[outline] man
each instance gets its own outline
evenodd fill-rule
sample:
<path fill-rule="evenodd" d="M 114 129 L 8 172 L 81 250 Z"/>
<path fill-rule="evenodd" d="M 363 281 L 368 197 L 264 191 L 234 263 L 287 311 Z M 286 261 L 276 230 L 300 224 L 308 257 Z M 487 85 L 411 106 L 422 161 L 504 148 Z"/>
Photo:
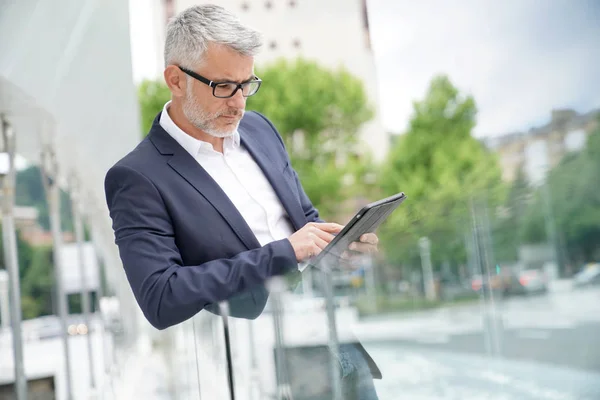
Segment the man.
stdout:
<path fill-rule="evenodd" d="M 318 254 L 343 227 L 337 224 L 323 222 L 305 193 L 292 166 L 282 140 L 275 128 L 264 116 L 253 112 L 244 114 L 246 98 L 256 94 L 262 82 L 254 74 L 254 56 L 262 44 L 259 34 L 241 23 L 223 8 L 204 4 L 187 9 L 169 23 L 166 34 L 164 79 L 172 93 L 172 98 L 157 117 L 146 139 L 108 171 L 105 181 L 106 196 L 116 240 L 127 277 L 136 299 L 148 321 L 160 330 L 189 319 L 204 308 L 218 314 L 218 302 L 228 301 L 231 316 L 254 319 L 262 312 L 268 297 L 264 284 L 268 278 L 299 269 L 299 264 Z M 370 374 L 365 380 L 365 370 L 379 372 L 362 348 L 346 347 L 340 358 L 346 382 L 358 382 L 356 386 L 347 384 L 348 398 L 377 399 Z M 376 250 L 377 236 L 369 234 L 353 245 L 357 251 L 370 252 Z"/>

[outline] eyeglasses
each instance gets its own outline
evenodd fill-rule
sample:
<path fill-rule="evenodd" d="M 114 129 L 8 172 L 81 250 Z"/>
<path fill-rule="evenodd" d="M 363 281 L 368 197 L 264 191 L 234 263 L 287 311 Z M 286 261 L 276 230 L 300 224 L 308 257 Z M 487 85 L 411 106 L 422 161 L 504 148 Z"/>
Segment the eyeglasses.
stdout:
<path fill-rule="evenodd" d="M 179 69 L 191 77 L 213 88 L 213 96 L 219 98 L 229 98 L 234 96 L 238 90 L 242 89 L 242 95 L 245 97 L 250 97 L 257 93 L 263 81 L 256 77 L 248 81 L 242 83 L 232 82 L 214 82 L 188 69 L 179 66 Z"/>

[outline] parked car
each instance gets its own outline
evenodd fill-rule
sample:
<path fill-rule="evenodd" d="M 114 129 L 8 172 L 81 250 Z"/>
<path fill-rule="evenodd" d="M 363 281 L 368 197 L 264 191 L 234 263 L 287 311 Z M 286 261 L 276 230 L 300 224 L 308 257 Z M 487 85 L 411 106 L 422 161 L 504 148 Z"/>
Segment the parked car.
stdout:
<path fill-rule="evenodd" d="M 600 285 L 600 264 L 588 264 L 583 270 L 574 275 L 573 279 L 573 283 L 575 287 L 583 287 L 595 285 Z"/>
<path fill-rule="evenodd" d="M 500 268 L 498 272 L 486 275 L 474 275 L 471 285 L 473 290 L 477 292 L 490 292 L 495 294 L 507 296 L 514 295 L 522 295 L 546 293 L 548 289 L 548 281 L 545 272 L 540 268 L 525 267 L 520 265 L 513 265 Z"/>
<path fill-rule="evenodd" d="M 511 271 L 507 280 L 504 290 L 504 294 L 509 295 L 517 295 L 540 294 L 548 292 L 548 282 L 546 274 L 542 269 L 534 268 L 519 268 L 517 267 Z"/>

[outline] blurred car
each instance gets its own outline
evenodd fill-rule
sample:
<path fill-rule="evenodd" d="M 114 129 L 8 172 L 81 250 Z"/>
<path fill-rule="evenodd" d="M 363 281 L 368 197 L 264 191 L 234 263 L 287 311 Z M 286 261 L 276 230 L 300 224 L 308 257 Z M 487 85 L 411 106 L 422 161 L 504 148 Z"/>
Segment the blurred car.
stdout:
<path fill-rule="evenodd" d="M 509 275 L 504 290 L 504 294 L 509 295 L 513 295 L 542 294 L 548 292 L 548 281 L 545 273 L 543 270 L 535 268 L 518 268 L 518 267 L 511 270 L 508 275 Z"/>
<path fill-rule="evenodd" d="M 476 292 L 489 293 L 491 292 L 501 294 L 504 290 L 505 286 L 504 277 L 500 275 L 494 274 L 489 275 L 485 274 L 483 275 L 474 275 L 471 281 L 471 286 L 472 290 Z"/>
<path fill-rule="evenodd" d="M 576 287 L 583 287 L 595 285 L 600 285 L 600 264 L 589 264 L 586 268 L 574 275 L 573 280 L 573 285 Z"/>
<path fill-rule="evenodd" d="M 472 280 L 471 285 L 473 291 L 480 292 L 489 292 L 504 296 L 517 295 L 540 294 L 546 293 L 548 289 L 548 281 L 545 273 L 542 269 L 536 268 L 528 268 L 518 265 L 504 267 L 497 273 L 486 275 L 475 275 Z"/>

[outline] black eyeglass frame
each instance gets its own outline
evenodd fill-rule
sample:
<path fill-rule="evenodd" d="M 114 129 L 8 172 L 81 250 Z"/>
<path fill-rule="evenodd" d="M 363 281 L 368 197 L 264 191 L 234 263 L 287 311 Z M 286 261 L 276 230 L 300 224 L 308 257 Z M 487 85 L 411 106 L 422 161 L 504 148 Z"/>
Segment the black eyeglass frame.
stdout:
<path fill-rule="evenodd" d="M 193 78 L 207 85 L 213 89 L 212 92 L 213 96 L 217 98 L 232 98 L 241 88 L 243 97 L 249 97 L 255 95 L 259 90 L 262 83 L 261 79 L 255 76 L 250 80 L 242 83 L 227 81 L 214 82 L 202 76 L 195 72 L 180 66 L 178 67 L 181 71 Z M 229 96 L 217 96 L 215 92 L 217 86 L 222 84 L 226 84 L 235 85 L 236 87 Z M 249 95 L 244 95 L 244 87 L 251 83 L 259 84 L 255 92 Z"/>

